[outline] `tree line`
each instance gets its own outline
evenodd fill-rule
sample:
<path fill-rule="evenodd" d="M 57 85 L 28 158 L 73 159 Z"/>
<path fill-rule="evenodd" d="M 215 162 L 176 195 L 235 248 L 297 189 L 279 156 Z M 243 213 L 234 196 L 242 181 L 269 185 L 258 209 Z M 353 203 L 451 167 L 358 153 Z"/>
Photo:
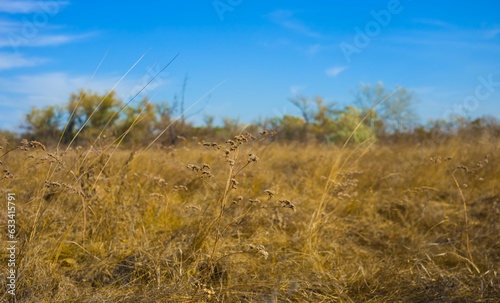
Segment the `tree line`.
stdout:
<path fill-rule="evenodd" d="M 498 130 L 498 122 L 493 118 L 483 118 L 471 121 L 463 117 L 453 117 L 449 120 L 430 121 L 425 125 L 418 125 L 415 106 L 418 101 L 414 93 L 401 86 L 389 91 L 380 81 L 377 85 L 361 84 L 358 89 L 352 92 L 353 98 L 352 105 L 341 108 L 334 102 L 326 102 L 321 96 L 313 98 L 298 94 L 289 98 L 290 103 L 299 110 L 301 116 L 285 115 L 281 117 L 262 118 L 251 125 L 244 126 L 238 119 L 224 118 L 222 125 L 215 125 L 213 116 L 204 115 L 204 126 L 196 126 L 180 117 L 183 112 L 183 103 L 174 100 L 171 105 L 167 102 L 153 103 L 146 97 L 134 104 L 125 103 L 112 91 L 104 95 L 94 92 L 81 90 L 71 95 L 67 103 L 60 105 L 51 105 L 41 108 L 33 107 L 25 116 L 23 136 L 46 142 L 47 144 L 61 142 L 65 145 L 75 139 L 80 145 L 103 134 L 114 138 L 124 136 L 123 145 L 138 146 L 148 144 L 160 134 L 159 143 L 167 145 L 195 137 L 205 140 L 224 140 L 238 133 L 245 127 L 245 131 L 258 132 L 265 129 L 276 132 L 274 139 L 280 141 L 320 142 L 330 144 L 343 144 L 355 129 L 357 130 L 349 140 L 353 143 L 359 143 L 371 139 L 385 140 L 404 137 L 423 138 L 437 131 L 450 134 L 454 131 L 480 127 Z"/>

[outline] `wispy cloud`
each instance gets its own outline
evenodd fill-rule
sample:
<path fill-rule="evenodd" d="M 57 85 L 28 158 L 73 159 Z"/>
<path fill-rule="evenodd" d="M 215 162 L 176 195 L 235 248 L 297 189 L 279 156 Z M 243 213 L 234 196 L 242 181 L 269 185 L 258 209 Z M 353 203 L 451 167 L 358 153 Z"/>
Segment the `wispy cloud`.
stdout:
<path fill-rule="evenodd" d="M 500 26 L 495 24 L 486 26 L 483 26 L 479 28 L 462 28 L 459 26 L 451 23 L 436 19 L 416 18 L 411 21 L 415 24 L 427 25 L 435 30 L 447 31 L 453 31 L 452 34 L 462 37 L 476 38 L 491 39 L 495 38 L 496 36 L 500 34 Z"/>
<path fill-rule="evenodd" d="M 305 35 L 310 37 L 319 38 L 323 36 L 321 34 L 313 30 L 302 22 L 302 21 L 294 17 L 294 12 L 287 10 L 283 10 L 279 9 L 275 10 L 265 16 L 270 20 L 270 21 L 294 32 Z"/>
<path fill-rule="evenodd" d="M 19 47 L 33 47 L 56 46 L 73 42 L 97 34 L 94 32 L 82 34 L 68 33 L 56 33 L 55 31 L 65 29 L 64 25 L 51 24 L 50 22 L 37 23 L 32 19 L 28 17 L 22 21 L 7 19 L 0 19 L 0 48 L 11 47 L 17 51 Z M 41 9 L 46 18 L 52 17 L 61 9 L 60 6 L 69 4 L 69 2 L 55 1 L 12 1 L 0 0 L 0 12 L 15 13 L 31 13 Z M 29 27 L 29 33 L 26 33 L 26 27 Z M 54 5 L 52 8 L 50 5 Z"/>
<path fill-rule="evenodd" d="M 14 77 L 9 77 L 0 78 L 0 91 L 6 94 L 14 94 L 10 97 L 12 100 L 19 99 L 23 101 L 17 104 L 22 104 L 22 108 L 26 109 L 33 105 L 40 107 L 50 104 L 59 104 L 66 101 L 70 94 L 76 92 L 78 89 L 86 87 L 91 75 L 74 75 L 63 72 L 51 72 L 31 75 L 27 74 Z M 121 77 L 120 75 L 111 75 L 107 74 L 94 78 L 91 83 L 91 89 L 100 93 L 105 93 L 115 85 Z M 138 82 L 138 78 L 127 78 L 120 82 L 115 90 L 120 98 L 125 98 L 131 95 L 132 89 L 135 93 L 139 88 L 135 87 Z M 161 79 L 157 82 L 152 82 L 146 91 L 154 90 L 160 87 L 164 87 L 170 85 L 170 79 Z"/>
<path fill-rule="evenodd" d="M 22 67 L 30 67 L 38 65 L 48 61 L 47 59 L 37 58 L 27 58 L 19 54 L 4 53 L 0 53 L 0 70 L 4 70 L 13 68 Z"/>
<path fill-rule="evenodd" d="M 500 27 L 486 27 L 488 28 L 458 29 L 424 30 L 408 30 L 392 35 L 380 38 L 390 43 L 416 45 L 424 45 L 428 47 L 437 46 L 448 48 L 454 48 L 492 51 L 496 52 L 500 51 L 500 45 L 495 41 L 500 35 Z"/>
<path fill-rule="evenodd" d="M 46 73 L 34 75 L 23 75 L 12 78 L 0 78 L 0 90 L 6 93 L 12 93 L 22 95 L 24 105 L 33 105 L 42 106 L 48 104 L 57 104 L 66 100 L 70 93 L 81 87 L 83 88 L 89 77 L 73 76 L 60 72 L 55 72 L 53 73 Z"/>
<path fill-rule="evenodd" d="M 43 35 L 37 36 L 31 39 L 27 39 L 20 36 L 14 34 L 7 37 L 0 38 L 0 48 L 12 47 L 16 49 L 20 47 L 36 47 L 57 46 L 74 42 L 95 35 L 95 33 L 88 33 L 84 34 L 75 35 L 67 34 Z"/>
<path fill-rule="evenodd" d="M 456 26 L 450 23 L 440 20 L 436 19 L 420 18 L 416 18 L 411 21 L 415 24 L 419 24 L 426 25 L 434 27 L 444 28 L 448 29 L 452 29 L 456 28 Z"/>
<path fill-rule="evenodd" d="M 313 55 L 319 52 L 322 48 L 321 44 L 315 44 L 310 46 L 306 49 L 306 53 Z"/>
<path fill-rule="evenodd" d="M 325 72 L 329 77 L 336 77 L 342 72 L 348 68 L 348 66 L 335 66 L 337 67 L 332 67 L 327 69 Z"/>
<path fill-rule="evenodd" d="M 424 87 L 420 87 L 412 88 L 412 92 L 413 90 L 416 94 L 421 95 L 433 93 L 438 89 L 434 86 L 426 86 Z"/>
<path fill-rule="evenodd" d="M 12 14 L 26 14 L 43 11 L 51 9 L 69 4 L 69 2 L 65 1 L 26 1 L 0 0 L 0 12 Z"/>
<path fill-rule="evenodd" d="M 306 88 L 306 86 L 300 85 L 294 85 L 290 87 L 290 90 L 293 95 L 297 95 L 298 93 Z"/>
<path fill-rule="evenodd" d="M 6 20 L 0 20 L 0 33 L 5 34 L 13 32 L 18 30 L 22 27 L 22 23 L 21 22 Z"/>
<path fill-rule="evenodd" d="M 8 112 L 8 115 L 0 115 L 0 124 L 3 127 L 9 127 L 15 130 L 18 125 L 23 121 L 24 114 L 29 111 L 31 106 L 35 106 L 39 108 L 49 105 L 62 104 L 67 101 L 71 93 L 75 93 L 79 89 L 86 87 L 91 75 L 74 75 L 64 72 L 50 72 L 52 73 L 31 74 L 27 74 L 14 77 L 4 77 L 0 78 L 0 107 L 4 112 Z M 106 74 L 93 79 L 91 83 L 91 89 L 101 94 L 107 93 L 117 82 L 122 76 Z M 133 88 L 138 82 L 139 78 L 126 78 L 115 89 L 119 98 L 123 100 L 127 99 L 134 95 L 138 88 Z M 160 86 L 164 87 L 170 85 L 170 79 L 160 79 L 158 83 L 154 82 L 149 86 L 149 92 L 158 90 Z M 142 97 L 136 99 L 138 102 Z"/>
<path fill-rule="evenodd" d="M 483 36 L 487 39 L 492 39 L 496 37 L 500 34 L 500 28 L 499 26 L 495 26 L 495 27 L 483 30 Z"/>

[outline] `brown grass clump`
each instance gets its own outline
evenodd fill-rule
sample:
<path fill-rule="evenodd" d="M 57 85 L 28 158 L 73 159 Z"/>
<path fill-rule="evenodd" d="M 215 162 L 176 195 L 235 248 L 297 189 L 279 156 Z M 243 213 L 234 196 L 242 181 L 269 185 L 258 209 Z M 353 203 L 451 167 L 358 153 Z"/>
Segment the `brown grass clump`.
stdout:
<path fill-rule="evenodd" d="M 317 145 L 276 144 L 267 130 L 258 135 L 240 134 L 223 142 L 202 142 L 183 138 L 181 145 L 134 151 L 123 149 L 104 139 L 91 147 L 70 148 L 63 154 L 36 141 L 23 140 L 18 146 L 3 148 L 1 186 L 3 198 L 10 192 L 16 193 L 18 254 L 17 302 L 500 302 L 500 212 L 498 138 L 481 136 L 475 144 L 456 138 L 441 144 L 365 144 L 345 148 Z M 7 254 L 2 254 L 1 290 L 5 294 Z M 2 218 L 2 228 L 6 229 L 6 220 Z M 11 300 L 4 294 L 2 301 Z"/>

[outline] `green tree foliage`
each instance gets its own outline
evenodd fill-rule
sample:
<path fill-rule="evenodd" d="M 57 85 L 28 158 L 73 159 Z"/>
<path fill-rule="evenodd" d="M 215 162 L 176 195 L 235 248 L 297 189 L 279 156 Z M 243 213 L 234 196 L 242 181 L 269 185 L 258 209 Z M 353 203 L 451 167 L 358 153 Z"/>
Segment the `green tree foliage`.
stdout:
<path fill-rule="evenodd" d="M 256 128 L 278 131 L 275 140 L 281 140 L 326 142 L 334 144 L 343 144 L 362 120 L 365 120 L 357 129 L 350 141 L 355 144 L 373 137 L 384 137 L 386 124 L 396 133 L 415 118 L 413 107 L 415 100 L 414 94 L 400 87 L 375 111 L 371 110 L 389 95 L 381 82 L 374 86 L 363 83 L 354 95 L 355 101 L 359 108 L 347 105 L 344 109 L 337 109 L 335 102 L 326 102 L 320 97 L 311 98 L 303 95 L 296 95 L 288 100 L 300 110 L 300 118 L 290 115 L 262 120 L 255 126 L 246 126 L 237 119 L 224 118 L 222 126 L 214 125 L 214 116 L 205 116 L 205 127 L 196 127 L 186 119 L 180 118 L 179 102 L 175 97 L 172 107 L 168 102 L 152 103 L 146 98 L 139 102 L 134 101 L 125 106 L 113 91 L 105 94 L 80 91 L 71 95 L 67 103 L 61 106 L 48 106 L 41 109 L 33 108 L 26 116 L 26 129 L 32 137 L 52 138 L 57 143 L 64 129 L 63 143 L 67 143 L 76 138 L 94 140 L 101 131 L 115 137 L 126 135 L 121 143 L 136 146 L 149 144 L 159 135 L 157 142 L 164 145 L 169 145 L 197 137 L 203 141 L 214 140 L 224 140 L 242 131 L 260 131 Z"/>
<path fill-rule="evenodd" d="M 361 110 L 355 107 L 351 106 L 346 106 L 344 112 L 338 116 L 338 117 L 335 121 L 335 131 L 332 133 L 325 136 L 327 142 L 333 142 L 344 143 L 349 137 L 353 132 L 356 129 L 349 142 L 354 143 L 360 143 L 370 138 L 375 138 L 375 134 L 374 129 L 365 123 L 362 123 L 356 130 L 357 126 L 363 118 Z"/>
<path fill-rule="evenodd" d="M 102 130 L 105 125 L 112 126 L 115 121 L 119 119 L 120 115 L 117 111 L 121 102 L 116 96 L 116 92 L 112 91 L 104 95 L 101 95 L 97 93 L 88 92 L 80 91 L 71 95 L 69 101 L 66 106 L 66 112 L 69 118 L 72 114 L 72 116 L 68 123 L 66 131 L 66 138 L 68 139 L 73 138 L 80 129 L 84 130 L 92 135 Z"/>
<path fill-rule="evenodd" d="M 130 142 L 134 145 L 144 145 L 154 139 L 155 130 L 158 123 L 155 111 L 155 105 L 149 102 L 149 99 L 145 97 L 139 103 L 123 108 L 122 115 L 121 113 L 122 118 L 116 122 L 117 135 L 127 134 L 125 142 Z"/>
<path fill-rule="evenodd" d="M 54 106 L 50 105 L 38 110 L 36 107 L 32 107 L 30 112 L 25 115 L 26 127 L 27 131 L 34 137 L 41 139 L 49 139 L 54 138 L 58 136 L 59 132 L 60 121 L 62 113 L 61 108 Z"/>

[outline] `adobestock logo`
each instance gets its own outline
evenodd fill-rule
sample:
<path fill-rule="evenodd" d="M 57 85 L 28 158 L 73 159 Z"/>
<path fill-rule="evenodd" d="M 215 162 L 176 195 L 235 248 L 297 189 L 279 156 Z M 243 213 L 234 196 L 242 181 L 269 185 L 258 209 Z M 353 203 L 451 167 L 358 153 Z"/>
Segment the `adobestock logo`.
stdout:
<path fill-rule="evenodd" d="M 339 46 L 348 64 L 351 62 L 351 56 L 354 54 L 360 54 L 364 48 L 368 47 L 371 42 L 371 40 L 380 34 L 382 29 L 388 26 L 392 20 L 393 16 L 399 14 L 404 10 L 399 0 L 389 0 L 386 9 L 378 10 L 380 11 L 371 10 L 370 13 L 373 18 L 373 20 L 367 22 L 363 28 L 357 27 L 354 28 L 355 34 L 352 43 L 342 42 Z"/>
<path fill-rule="evenodd" d="M 19 33 L 12 32 L 8 34 L 8 38 L 13 49 L 17 54 L 19 46 L 24 46 L 28 44 L 30 40 L 35 38 L 38 34 L 40 29 L 47 26 L 49 22 L 49 19 L 55 17 L 60 11 L 62 6 L 66 5 L 68 2 L 60 1 L 38 1 L 37 3 L 40 8 L 38 12 L 34 13 L 30 19 L 23 17 L 22 20 L 22 25 Z"/>
<path fill-rule="evenodd" d="M 231 12 L 244 1 L 242 0 L 214 0 L 212 4 L 221 22 L 224 21 L 224 14 L 227 12 Z"/>

